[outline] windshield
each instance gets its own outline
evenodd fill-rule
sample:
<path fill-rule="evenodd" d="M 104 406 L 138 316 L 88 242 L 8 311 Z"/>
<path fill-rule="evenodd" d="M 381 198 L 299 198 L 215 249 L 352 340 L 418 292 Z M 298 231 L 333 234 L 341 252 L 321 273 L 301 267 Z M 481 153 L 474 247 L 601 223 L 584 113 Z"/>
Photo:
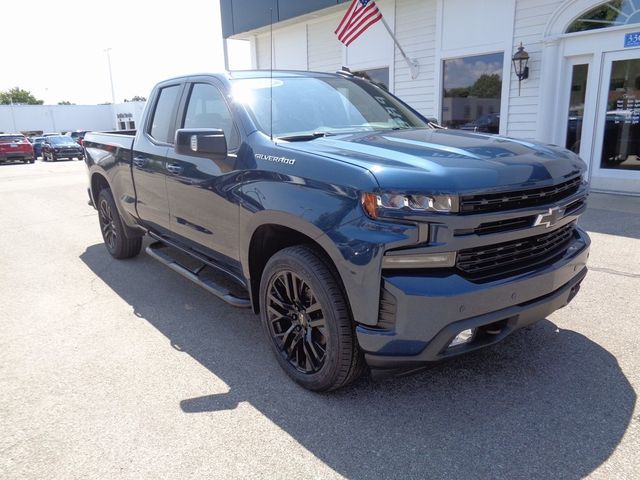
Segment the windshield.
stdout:
<path fill-rule="evenodd" d="M 76 143 L 70 137 L 62 136 L 50 136 L 52 137 L 47 137 L 47 141 L 52 144 L 65 144 Z"/>
<path fill-rule="evenodd" d="M 14 135 L 16 136 L 0 136 L 0 143 L 6 143 L 21 142 L 26 140 L 26 137 L 18 135 Z"/>
<path fill-rule="evenodd" d="M 283 137 L 323 132 L 327 134 L 388 129 L 427 128 L 428 124 L 422 119 L 382 89 L 366 81 L 332 77 L 296 77 L 282 78 L 237 79 L 232 81 L 234 100 L 244 105 L 262 132 L 269 134 L 271 121 L 270 100 L 270 85 L 273 85 L 273 136 Z"/>

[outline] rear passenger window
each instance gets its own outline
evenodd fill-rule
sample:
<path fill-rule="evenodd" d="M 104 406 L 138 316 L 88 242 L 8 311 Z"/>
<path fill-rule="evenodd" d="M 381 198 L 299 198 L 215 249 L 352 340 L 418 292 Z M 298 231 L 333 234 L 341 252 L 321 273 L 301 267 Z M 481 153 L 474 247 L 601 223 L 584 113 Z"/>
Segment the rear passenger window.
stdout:
<path fill-rule="evenodd" d="M 237 130 L 234 125 L 233 118 L 225 101 L 223 96 L 217 88 L 208 84 L 194 84 L 192 88 L 184 121 L 184 128 L 208 128 L 223 129 L 229 150 L 234 150 L 238 148 L 239 144 L 239 136 Z"/>
<path fill-rule="evenodd" d="M 173 132 L 169 132 L 170 125 L 173 123 L 173 116 L 175 107 L 180 89 L 179 85 L 167 87 L 161 89 L 156 104 L 152 119 L 151 127 L 149 133 L 156 141 L 173 144 Z"/>

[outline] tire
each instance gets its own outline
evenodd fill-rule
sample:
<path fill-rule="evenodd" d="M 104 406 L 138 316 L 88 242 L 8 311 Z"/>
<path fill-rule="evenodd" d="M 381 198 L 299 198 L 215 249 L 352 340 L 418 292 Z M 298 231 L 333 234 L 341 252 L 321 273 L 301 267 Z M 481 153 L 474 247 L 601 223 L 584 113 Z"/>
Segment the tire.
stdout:
<path fill-rule="evenodd" d="M 137 256 L 140 252 L 142 244 L 142 237 L 127 237 L 126 232 L 120 217 L 110 189 L 106 188 L 101 190 L 98 196 L 98 214 L 101 231 L 106 248 L 113 257 L 117 259 L 125 259 Z"/>
<path fill-rule="evenodd" d="M 287 374 L 301 386 L 314 391 L 325 391 L 337 389 L 350 383 L 360 376 L 366 368 L 363 355 L 357 344 L 355 329 L 344 294 L 332 264 L 325 257 L 309 246 L 294 246 L 279 251 L 269 260 L 262 274 L 260 286 L 260 312 L 261 322 L 278 361 Z"/>

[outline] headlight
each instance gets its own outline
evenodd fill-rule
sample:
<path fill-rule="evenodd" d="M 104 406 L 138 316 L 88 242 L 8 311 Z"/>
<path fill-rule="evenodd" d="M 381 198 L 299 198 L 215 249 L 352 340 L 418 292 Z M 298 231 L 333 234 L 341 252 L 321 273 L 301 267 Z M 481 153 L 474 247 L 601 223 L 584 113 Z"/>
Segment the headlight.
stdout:
<path fill-rule="evenodd" d="M 385 193 L 377 194 L 368 192 L 361 195 L 361 202 L 364 210 L 368 216 L 374 219 L 384 215 L 384 211 L 397 211 L 404 210 L 409 212 L 453 213 L 458 211 L 458 198 L 450 195 L 428 195 L 416 194 L 408 195 L 396 193 Z"/>

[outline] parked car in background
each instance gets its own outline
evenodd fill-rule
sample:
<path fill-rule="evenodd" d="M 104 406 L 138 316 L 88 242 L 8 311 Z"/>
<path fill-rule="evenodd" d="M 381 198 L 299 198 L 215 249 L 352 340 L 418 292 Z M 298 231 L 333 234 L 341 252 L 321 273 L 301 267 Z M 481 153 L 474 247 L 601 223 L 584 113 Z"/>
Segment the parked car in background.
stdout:
<path fill-rule="evenodd" d="M 500 115 L 499 113 L 489 113 L 481 116 L 475 120 L 471 122 L 465 124 L 459 127 L 462 130 L 472 131 L 477 132 L 497 134 L 499 133 Z"/>
<path fill-rule="evenodd" d="M 45 137 L 42 149 L 43 161 L 54 161 L 62 158 L 66 158 L 70 159 L 77 158 L 80 160 L 84 160 L 84 151 L 83 147 L 79 145 L 69 136 L 61 135 Z"/>
<path fill-rule="evenodd" d="M 67 134 L 66 135 L 71 137 L 74 141 L 80 145 L 83 145 L 83 140 L 85 136 L 85 135 L 88 131 L 83 130 L 79 130 L 77 131 L 67 132 Z"/>
<path fill-rule="evenodd" d="M 43 133 L 42 136 L 44 137 L 59 136 L 62 134 L 60 133 Z"/>
<path fill-rule="evenodd" d="M 32 137 L 31 136 L 30 141 L 32 145 L 34 153 L 34 158 L 38 158 L 38 157 L 42 156 L 42 146 L 44 142 L 44 137 Z"/>
<path fill-rule="evenodd" d="M 0 134 L 0 164 L 9 161 L 21 161 L 25 163 L 34 163 L 35 160 L 33 147 L 25 135 L 19 134 Z"/>

